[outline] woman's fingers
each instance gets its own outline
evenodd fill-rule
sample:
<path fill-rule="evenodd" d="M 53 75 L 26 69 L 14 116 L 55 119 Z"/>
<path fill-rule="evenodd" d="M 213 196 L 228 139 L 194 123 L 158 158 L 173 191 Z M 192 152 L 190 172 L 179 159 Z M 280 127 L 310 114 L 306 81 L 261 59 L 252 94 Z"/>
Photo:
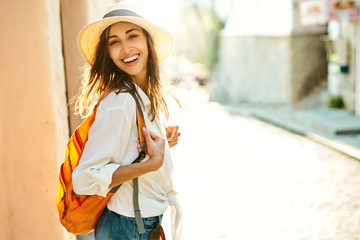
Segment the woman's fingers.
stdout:
<path fill-rule="evenodd" d="M 170 148 L 176 145 L 177 145 L 178 139 L 181 134 L 182 133 L 178 132 L 179 127 L 177 126 L 168 126 L 170 127 L 166 127 L 166 135 L 168 143 Z"/>
<path fill-rule="evenodd" d="M 166 128 L 166 134 L 168 139 L 172 139 L 177 138 L 181 135 L 180 134 L 178 131 L 179 127 L 177 126 L 170 126 Z"/>
<path fill-rule="evenodd" d="M 177 126 L 175 126 L 172 131 L 171 137 L 176 137 L 178 132 L 179 127 Z"/>
<path fill-rule="evenodd" d="M 166 128 L 166 134 L 168 143 L 170 148 L 175 146 L 178 142 L 178 139 L 181 134 L 182 133 L 178 132 L 179 127 L 177 126 L 170 126 Z M 147 131 L 146 127 L 142 129 L 144 137 L 146 141 L 146 145 L 149 146 L 149 144 L 154 144 L 159 143 L 165 139 L 162 138 L 158 135 L 152 132 Z M 140 153 L 140 145 L 138 145 L 138 150 Z"/>
<path fill-rule="evenodd" d="M 141 145 L 139 143 L 137 147 L 138 153 L 142 152 L 141 151 Z M 145 145 L 145 152 L 147 152 L 146 147 Z"/>
<path fill-rule="evenodd" d="M 150 132 L 145 128 L 143 128 L 142 130 L 145 138 L 146 144 L 147 152 L 150 157 L 148 161 L 146 162 L 150 167 L 151 169 L 155 170 L 159 169 L 162 165 L 164 160 L 164 156 L 165 138 L 162 137 L 152 132 Z"/>
<path fill-rule="evenodd" d="M 176 146 L 178 141 L 177 140 L 175 141 L 168 141 L 169 146 L 170 148 L 175 146 L 175 144 Z"/>
<path fill-rule="evenodd" d="M 177 126 L 173 126 L 171 130 L 171 134 L 170 137 L 175 137 L 176 133 L 177 133 L 178 127 Z"/>
<path fill-rule="evenodd" d="M 174 141 L 178 141 L 178 139 L 181 134 L 179 133 L 175 134 L 177 135 L 168 138 L 168 142 Z"/>
<path fill-rule="evenodd" d="M 167 138 L 169 138 L 175 136 L 179 128 L 178 126 L 168 126 L 170 127 L 166 127 L 166 134 Z"/>
<path fill-rule="evenodd" d="M 165 139 L 162 137 L 152 132 L 149 132 L 145 127 L 142 129 L 148 151 L 152 150 L 153 149 L 157 150 L 157 148 L 158 148 L 165 144 Z"/>
<path fill-rule="evenodd" d="M 142 128 L 143 135 L 145 139 L 145 141 L 149 140 L 150 138 L 150 137 L 149 133 L 145 127 Z"/>
<path fill-rule="evenodd" d="M 160 138 L 160 136 L 152 132 L 151 131 L 150 136 L 153 141 L 158 141 Z"/>

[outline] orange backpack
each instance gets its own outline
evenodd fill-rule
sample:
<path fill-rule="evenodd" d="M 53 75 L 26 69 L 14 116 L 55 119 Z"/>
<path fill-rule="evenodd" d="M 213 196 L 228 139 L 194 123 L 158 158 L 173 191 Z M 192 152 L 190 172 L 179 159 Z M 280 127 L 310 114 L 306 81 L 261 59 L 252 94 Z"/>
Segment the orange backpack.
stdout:
<path fill-rule="evenodd" d="M 68 230 L 66 231 L 76 234 L 85 235 L 93 230 L 107 203 L 112 196 L 120 186 L 115 187 L 109 192 L 105 198 L 97 195 L 77 195 L 73 190 L 72 177 L 72 173 L 79 163 L 83 151 L 88 138 L 88 132 L 95 119 L 96 113 L 96 108 L 82 123 L 75 131 L 68 141 L 64 163 L 61 165 L 59 177 L 57 197 L 57 207 L 59 214 L 61 224 Z M 137 105 L 137 121 L 139 137 L 139 140 L 141 144 L 141 151 L 133 163 L 140 162 L 145 156 L 145 141 L 141 131 L 142 127 L 145 127 L 143 115 L 139 102 L 136 96 L 130 90 L 127 92 L 131 93 L 135 100 Z M 138 204 L 138 179 L 136 178 L 133 185 L 134 190 L 133 199 L 136 220 L 139 233 L 144 232 L 140 211 Z"/>

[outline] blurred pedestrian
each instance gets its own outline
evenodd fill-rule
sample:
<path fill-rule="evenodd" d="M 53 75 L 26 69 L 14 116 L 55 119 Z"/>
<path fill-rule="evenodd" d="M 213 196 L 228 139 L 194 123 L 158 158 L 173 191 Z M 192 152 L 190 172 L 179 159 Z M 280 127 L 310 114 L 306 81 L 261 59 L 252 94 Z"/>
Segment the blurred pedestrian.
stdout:
<path fill-rule="evenodd" d="M 169 148 L 176 145 L 180 134 L 177 126 L 164 127 L 164 121 L 168 116 L 168 110 L 164 98 L 164 87 L 160 78 L 159 63 L 170 54 L 173 43 L 173 38 L 166 30 L 145 19 L 138 8 L 129 0 L 124 0 L 108 6 L 102 19 L 86 25 L 80 32 L 77 40 L 80 53 L 90 66 L 88 77 L 84 78 L 82 91 L 77 100 L 76 107 L 78 113 L 85 115 L 97 107 L 96 118 L 89 131 L 89 136 L 79 164 L 72 173 L 74 190 L 77 194 L 106 196 L 110 189 L 122 184 L 110 200 L 98 221 L 95 230 L 95 240 L 123 239 L 149 239 L 149 234 L 162 219 L 163 214 L 170 204 L 172 208 L 172 231 L 173 239 L 178 240 L 181 234 L 181 210 L 173 190 L 172 173 L 172 163 Z M 147 157 L 139 163 L 130 164 L 136 157 L 139 151 L 138 134 L 136 123 L 136 102 L 130 93 L 123 91 L 124 86 L 129 88 L 140 100 L 147 128 L 142 128 L 146 143 Z M 133 198 L 133 185 L 131 180 L 138 177 L 139 181 L 139 201 L 145 233 L 139 233 L 134 213 Z"/>

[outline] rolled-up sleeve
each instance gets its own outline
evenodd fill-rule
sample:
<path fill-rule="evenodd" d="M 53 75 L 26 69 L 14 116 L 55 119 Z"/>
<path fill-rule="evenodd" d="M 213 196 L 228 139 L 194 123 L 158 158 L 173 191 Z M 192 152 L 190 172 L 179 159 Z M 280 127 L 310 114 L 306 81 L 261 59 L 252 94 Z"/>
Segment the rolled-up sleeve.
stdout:
<path fill-rule="evenodd" d="M 98 112 L 94 122 L 89 131 L 88 139 L 78 166 L 74 170 L 72 174 L 73 186 L 75 193 L 83 195 L 94 195 L 94 194 L 105 197 L 109 191 L 109 186 L 111 183 L 113 174 L 121 164 L 121 160 L 125 153 L 130 137 L 130 121 L 124 108 L 114 108 Z"/>

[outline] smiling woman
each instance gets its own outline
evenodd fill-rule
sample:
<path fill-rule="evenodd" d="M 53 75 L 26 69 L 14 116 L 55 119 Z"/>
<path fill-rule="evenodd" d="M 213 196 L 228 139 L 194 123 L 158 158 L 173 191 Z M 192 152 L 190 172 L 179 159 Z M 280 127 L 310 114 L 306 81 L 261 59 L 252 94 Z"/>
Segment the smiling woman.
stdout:
<path fill-rule="evenodd" d="M 145 34 L 143 29 L 131 23 L 124 22 L 116 23 L 109 27 L 108 48 L 110 58 L 111 58 L 116 66 L 123 71 L 126 72 L 133 77 L 133 80 L 137 85 L 146 90 L 147 85 L 144 85 L 147 74 L 147 63 L 148 55 L 147 38 Z"/>
<path fill-rule="evenodd" d="M 82 29 L 78 36 L 78 47 L 80 52 L 89 65 L 89 74 L 84 79 L 82 91 L 76 102 L 78 113 L 83 114 L 96 113 L 96 117 L 89 131 L 88 138 L 78 166 L 74 170 L 72 176 L 74 190 L 76 194 L 106 196 L 110 190 L 121 185 L 109 201 L 95 228 L 95 239 L 100 240 L 116 239 L 120 236 L 124 239 L 149 239 L 150 233 L 155 234 L 153 229 L 159 229 L 163 214 L 169 205 L 172 205 L 173 223 L 173 239 L 180 239 L 181 233 L 181 210 L 175 195 L 172 179 L 172 162 L 169 149 L 177 144 L 179 135 L 177 126 L 164 127 L 164 123 L 161 116 L 168 116 L 168 110 L 164 98 L 164 91 L 159 72 L 159 62 L 165 59 L 170 53 L 173 43 L 172 36 L 166 30 L 143 18 L 138 8 L 129 0 L 124 0 L 107 7 L 106 13 L 102 19 L 89 24 Z M 142 133 L 146 141 L 146 152 L 147 156 L 144 161 L 133 163 L 139 151 L 144 151 L 145 146 L 139 146 L 136 103 L 132 94 L 140 100 L 146 128 Z M 138 195 L 133 194 L 136 184 L 140 186 Z M 140 206 L 141 212 L 136 210 L 136 200 Z"/>

